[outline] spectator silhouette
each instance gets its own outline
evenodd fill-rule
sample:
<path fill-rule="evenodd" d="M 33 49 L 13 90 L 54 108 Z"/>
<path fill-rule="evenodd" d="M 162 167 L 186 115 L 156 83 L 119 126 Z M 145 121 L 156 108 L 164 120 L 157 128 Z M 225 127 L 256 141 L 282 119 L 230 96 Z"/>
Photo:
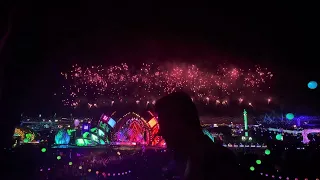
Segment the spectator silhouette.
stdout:
<path fill-rule="evenodd" d="M 179 161 L 186 161 L 185 179 L 190 180 L 207 180 L 211 179 L 218 180 L 231 180 L 240 179 L 238 168 L 239 164 L 237 162 L 235 154 L 230 150 L 218 144 L 213 143 L 209 138 L 209 137 L 203 134 L 197 110 L 195 105 L 188 94 L 181 92 L 176 92 L 159 99 L 156 103 L 155 110 L 158 115 L 160 130 L 160 135 L 162 135 L 166 142 L 168 148 L 174 151 L 175 155 L 179 156 Z"/>

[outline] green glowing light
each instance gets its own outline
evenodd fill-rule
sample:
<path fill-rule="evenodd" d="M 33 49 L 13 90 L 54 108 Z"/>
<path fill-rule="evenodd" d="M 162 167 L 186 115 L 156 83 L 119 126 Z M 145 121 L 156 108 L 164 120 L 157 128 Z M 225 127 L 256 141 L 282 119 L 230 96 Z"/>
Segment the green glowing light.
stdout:
<path fill-rule="evenodd" d="M 266 149 L 265 152 L 266 155 L 270 155 L 271 151 L 268 149 Z"/>
<path fill-rule="evenodd" d="M 261 164 L 261 160 L 256 160 L 256 164 L 260 165 Z"/>
<path fill-rule="evenodd" d="M 254 171 L 255 169 L 252 165 L 250 168 L 251 171 Z"/>
<path fill-rule="evenodd" d="M 286 116 L 287 119 L 290 120 L 294 119 L 294 114 L 292 113 L 287 113 Z"/>
<path fill-rule="evenodd" d="M 70 167 L 73 163 L 71 162 L 69 162 Z"/>
<path fill-rule="evenodd" d="M 283 138 L 282 134 L 277 134 L 276 137 L 277 140 L 281 140 L 282 142 Z"/>
<path fill-rule="evenodd" d="M 41 152 L 45 153 L 43 152 L 46 152 L 46 148 L 43 148 L 42 147 Z"/>
<path fill-rule="evenodd" d="M 57 160 L 60 160 L 61 158 L 61 156 L 57 156 Z"/>
<path fill-rule="evenodd" d="M 247 113 L 245 109 L 244 110 L 243 114 L 244 118 L 244 126 L 245 130 L 244 128 L 245 132 L 245 136 L 248 137 L 248 126 Z"/>

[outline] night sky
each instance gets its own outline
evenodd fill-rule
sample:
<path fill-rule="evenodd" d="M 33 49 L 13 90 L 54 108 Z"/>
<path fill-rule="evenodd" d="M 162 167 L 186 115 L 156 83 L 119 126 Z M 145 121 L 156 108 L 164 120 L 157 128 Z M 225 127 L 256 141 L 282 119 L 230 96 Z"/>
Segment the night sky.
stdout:
<path fill-rule="evenodd" d="M 17 122 L 21 112 L 28 111 L 36 114 L 41 111 L 50 112 L 54 109 L 61 108 L 59 102 L 52 95 L 60 85 L 62 79 L 58 73 L 68 68 L 74 63 L 89 65 L 102 64 L 106 65 L 121 62 L 126 62 L 134 64 L 150 60 L 164 61 L 170 59 L 178 59 L 185 62 L 202 63 L 214 60 L 225 61 L 244 67 L 255 64 L 260 64 L 267 67 L 273 71 L 275 76 L 272 83 L 272 95 L 278 99 L 279 105 L 291 108 L 295 111 L 301 109 L 312 109 L 313 113 L 318 109 L 319 89 L 311 91 L 307 87 L 307 83 L 311 80 L 319 81 L 318 65 L 319 57 L 317 50 L 317 30 L 316 11 L 301 4 L 279 5 L 245 5 L 221 8 L 197 4 L 171 3 L 172 7 L 157 4 L 133 2 L 124 6 L 118 6 L 112 3 L 100 4 L 84 4 L 80 2 L 69 4 L 57 4 L 45 5 L 39 9 L 40 5 L 27 2 L 3 5 L 7 8 L 1 17 L 0 38 L 5 33 L 8 26 L 9 13 L 12 26 L 10 34 L 0 55 L 2 66 L 5 70 L 2 86 L 3 114 L 6 121 Z"/>

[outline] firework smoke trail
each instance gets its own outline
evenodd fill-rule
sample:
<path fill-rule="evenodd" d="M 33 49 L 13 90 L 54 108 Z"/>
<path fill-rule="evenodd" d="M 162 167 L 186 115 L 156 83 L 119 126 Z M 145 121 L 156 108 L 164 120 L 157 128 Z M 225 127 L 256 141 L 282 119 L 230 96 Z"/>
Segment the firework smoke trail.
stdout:
<path fill-rule="evenodd" d="M 66 73 L 61 73 L 64 77 L 67 83 L 63 87 L 62 95 L 64 95 L 63 103 L 68 106 L 77 106 L 83 102 L 87 103 L 90 107 L 117 101 L 128 101 L 133 100 L 137 102 L 144 101 L 148 103 L 164 95 L 175 91 L 182 90 L 188 92 L 194 98 L 199 100 L 212 101 L 227 97 L 229 98 L 250 95 L 263 91 L 265 85 L 274 75 L 266 69 L 256 66 L 252 69 L 246 70 L 234 67 L 221 66 L 214 72 L 201 69 L 195 65 L 181 64 L 171 64 L 159 65 L 143 63 L 139 68 L 131 67 L 124 63 L 119 65 L 106 67 L 100 66 L 82 67 L 74 64 L 71 71 Z"/>

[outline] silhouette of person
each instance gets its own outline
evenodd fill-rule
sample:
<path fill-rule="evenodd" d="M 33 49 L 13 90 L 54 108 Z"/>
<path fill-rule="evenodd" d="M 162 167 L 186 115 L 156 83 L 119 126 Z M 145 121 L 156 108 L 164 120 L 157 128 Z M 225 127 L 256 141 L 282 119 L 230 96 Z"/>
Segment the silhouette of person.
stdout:
<path fill-rule="evenodd" d="M 160 135 L 165 139 L 167 147 L 173 150 L 175 155 L 179 157 L 178 161 L 185 161 L 186 165 L 184 177 L 187 180 L 207 180 L 211 179 L 218 180 L 237 180 L 241 179 L 238 169 L 239 165 L 237 162 L 235 154 L 230 150 L 224 147 L 220 144 L 213 143 L 209 137 L 203 134 L 197 110 L 195 105 L 189 95 L 183 92 L 175 92 L 158 100 L 155 105 L 155 110 L 157 114 L 160 128 Z"/>

